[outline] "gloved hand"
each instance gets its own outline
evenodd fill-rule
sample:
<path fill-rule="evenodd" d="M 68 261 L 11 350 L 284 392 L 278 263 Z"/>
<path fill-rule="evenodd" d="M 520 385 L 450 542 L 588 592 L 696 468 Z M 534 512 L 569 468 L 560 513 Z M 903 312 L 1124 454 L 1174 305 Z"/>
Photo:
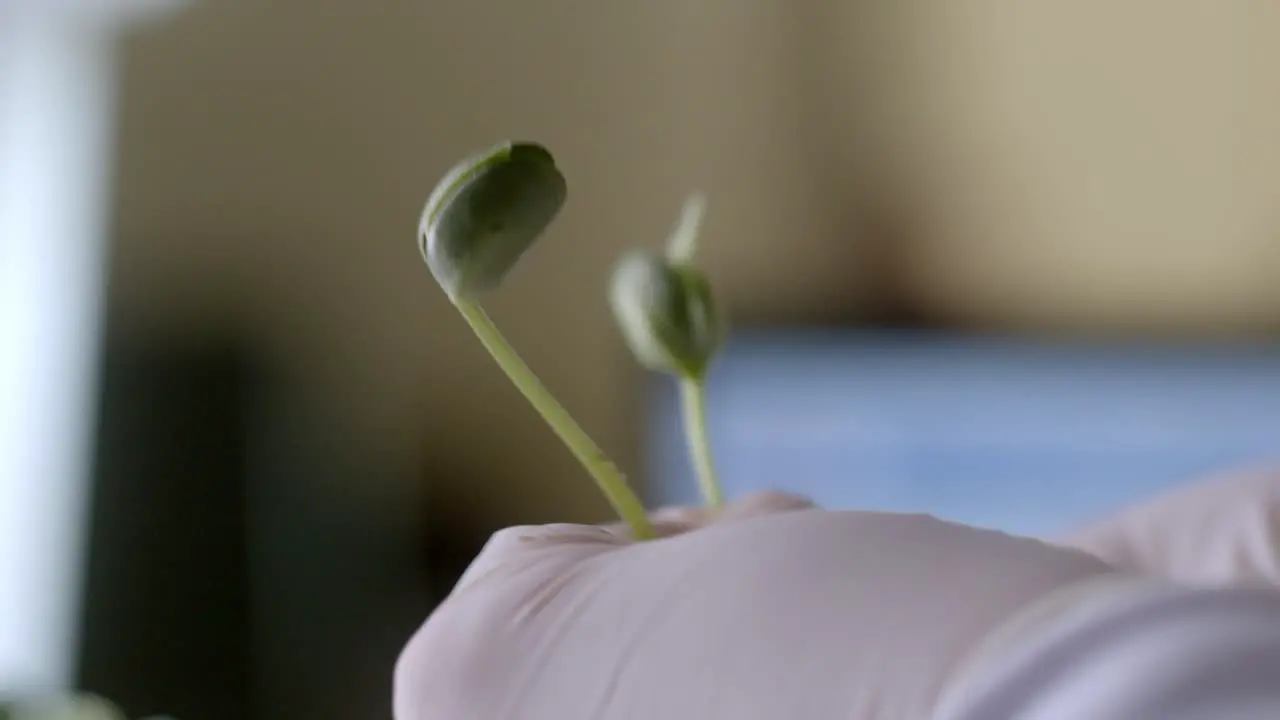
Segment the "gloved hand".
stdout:
<path fill-rule="evenodd" d="M 1120 511 L 1065 537 L 1064 544 L 1091 551 L 1131 573 L 1145 574 L 1148 580 L 1097 584 L 1073 596 L 1051 598 L 1062 612 L 1009 642 L 996 642 L 977 671 L 953 685 L 938 720 L 1059 720 L 1066 717 L 1099 720 L 1249 720 L 1280 716 L 1280 471 L 1261 469 L 1224 474 L 1181 487 Z"/>
<path fill-rule="evenodd" d="M 949 523 L 926 516 L 821 510 L 793 496 L 765 493 L 742 499 L 715 513 L 697 509 L 669 510 L 653 516 L 662 539 L 634 543 L 622 528 L 572 525 L 508 528 L 495 535 L 449 596 L 412 639 L 398 663 L 395 679 L 396 720 L 805 720 L 915 720 L 929 717 L 944 685 L 991 629 L 1051 592 L 1116 571 L 1095 556 L 1031 539 Z"/>
<path fill-rule="evenodd" d="M 1189 584 L 1217 586 L 1261 583 L 1280 588 L 1280 468 L 1235 471 L 1189 484 L 1113 514 L 1063 537 L 1062 544 L 1091 552 L 1120 567 Z"/>

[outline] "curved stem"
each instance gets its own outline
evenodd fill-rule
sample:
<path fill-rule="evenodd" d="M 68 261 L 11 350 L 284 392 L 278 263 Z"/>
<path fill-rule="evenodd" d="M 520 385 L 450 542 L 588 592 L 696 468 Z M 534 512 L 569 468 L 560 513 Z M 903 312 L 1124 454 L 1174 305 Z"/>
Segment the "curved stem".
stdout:
<path fill-rule="evenodd" d="M 699 488 L 706 504 L 712 507 L 719 507 L 723 502 L 723 496 L 712 456 L 707 428 L 705 386 L 701 379 L 683 378 L 679 382 L 686 440 L 697 477 Z"/>
<path fill-rule="evenodd" d="M 554 397 L 506 340 L 479 304 L 473 301 L 457 300 L 456 305 L 477 336 L 498 364 L 590 474 L 620 517 L 630 526 L 635 540 L 650 539 L 654 534 L 643 505 L 628 485 L 625 476 Z"/>

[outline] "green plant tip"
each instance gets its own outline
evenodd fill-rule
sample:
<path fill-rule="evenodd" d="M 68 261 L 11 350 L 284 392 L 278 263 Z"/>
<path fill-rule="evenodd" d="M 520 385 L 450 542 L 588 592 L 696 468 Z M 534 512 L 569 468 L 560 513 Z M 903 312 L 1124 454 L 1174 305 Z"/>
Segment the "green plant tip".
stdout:
<path fill-rule="evenodd" d="M 419 227 L 420 250 L 433 276 L 452 300 L 471 299 L 497 287 L 558 214 L 567 197 L 567 185 L 549 150 L 536 143 L 506 141 L 466 159 L 449 171 L 432 192 L 422 214 Z"/>
<path fill-rule="evenodd" d="M 86 694 L 70 694 L 21 699 L 10 702 L 0 702 L 0 720 L 12 719 L 17 720 L 125 720 L 125 716 L 118 707 L 103 698 Z"/>
<path fill-rule="evenodd" d="M 697 243 L 703 217 L 705 213 L 705 197 L 700 194 L 694 194 L 686 201 L 680 220 L 667 245 L 667 257 L 671 262 L 681 264 L 693 264 L 697 250 Z"/>
<path fill-rule="evenodd" d="M 663 256 L 645 251 L 634 251 L 624 256 L 615 268 L 609 292 L 610 304 L 625 341 L 639 363 L 649 369 L 695 380 L 704 376 L 723 339 L 723 329 L 715 307 L 710 285 L 703 273 L 693 266 L 672 262 Z"/>

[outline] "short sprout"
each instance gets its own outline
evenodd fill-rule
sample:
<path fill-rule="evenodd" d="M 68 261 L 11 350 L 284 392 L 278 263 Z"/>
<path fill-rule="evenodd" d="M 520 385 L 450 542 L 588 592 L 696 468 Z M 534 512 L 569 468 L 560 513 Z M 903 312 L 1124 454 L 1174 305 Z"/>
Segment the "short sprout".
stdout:
<path fill-rule="evenodd" d="M 624 256 L 615 269 L 609 295 L 610 303 L 625 340 L 637 360 L 648 369 L 694 379 L 702 378 L 721 343 L 722 334 L 709 283 L 703 273 L 693 266 L 675 263 L 658 254 L 642 251 L 634 251 Z"/>
<path fill-rule="evenodd" d="M 550 224 L 565 202 L 568 187 L 551 154 L 540 144 L 508 141 L 472 156 L 455 166 L 433 191 L 422 214 L 419 229 L 420 249 L 432 274 L 452 299 L 475 297 L 496 287 Z"/>
<path fill-rule="evenodd" d="M 672 374 L 679 380 L 681 403 L 687 442 L 703 498 L 710 507 L 722 504 L 722 493 L 712 456 L 707 426 L 705 376 L 712 361 L 723 341 L 724 328 L 715 306 L 710 284 L 705 276 L 693 263 L 697 247 L 697 237 L 705 203 L 699 194 L 686 201 L 681 220 L 668 243 L 665 256 L 645 251 L 633 251 L 624 256 L 615 269 L 609 291 L 610 304 L 625 341 L 639 363 L 650 370 Z"/>

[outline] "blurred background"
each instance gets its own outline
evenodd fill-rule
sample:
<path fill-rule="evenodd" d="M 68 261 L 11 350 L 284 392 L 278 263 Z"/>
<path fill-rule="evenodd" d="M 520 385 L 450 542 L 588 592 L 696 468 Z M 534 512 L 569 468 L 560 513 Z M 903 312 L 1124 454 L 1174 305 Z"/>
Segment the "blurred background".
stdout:
<path fill-rule="evenodd" d="M 439 177 L 462 156 L 506 137 L 537 140 L 552 149 L 570 184 L 570 200 L 549 234 L 487 306 L 515 347 L 654 503 L 687 499 L 666 385 L 637 371 L 603 302 L 608 270 L 625 248 L 663 243 L 691 189 L 710 197 L 700 256 L 738 333 L 712 388 L 713 433 L 731 495 L 768 483 L 813 493 L 827 503 L 948 510 L 957 495 L 969 498 L 957 517 L 1035 531 L 1053 523 L 1024 521 L 1081 477 L 1141 483 L 1071 507 L 1084 514 L 1223 464 L 1264 461 L 1280 440 L 1265 422 L 1280 393 L 1280 282 L 1280 6 L 1269 2 L 926 0 L 652 0 L 643 3 L 293 0 L 0 0 L 0 524 L 0 692 L 75 686 L 110 695 L 135 715 L 161 711 L 185 718 L 387 718 L 394 656 L 491 532 L 504 524 L 607 520 L 609 509 L 578 466 L 496 368 L 423 267 L 413 236 L 422 204 Z M 1048 461 L 1037 491 L 991 516 L 1007 490 Z M 929 439 L 951 442 L 947 452 L 906 464 Z M 1200 442 L 1194 454 L 1173 462 L 1166 450 Z M 1134 434 L 1172 416 L 1178 428 Z M 980 490 L 988 468 L 1006 484 Z M 1062 436 L 1065 418 L 1091 435 Z M 951 428 L 986 428 L 957 442 Z M 937 485 L 950 472 L 971 485 Z"/>

